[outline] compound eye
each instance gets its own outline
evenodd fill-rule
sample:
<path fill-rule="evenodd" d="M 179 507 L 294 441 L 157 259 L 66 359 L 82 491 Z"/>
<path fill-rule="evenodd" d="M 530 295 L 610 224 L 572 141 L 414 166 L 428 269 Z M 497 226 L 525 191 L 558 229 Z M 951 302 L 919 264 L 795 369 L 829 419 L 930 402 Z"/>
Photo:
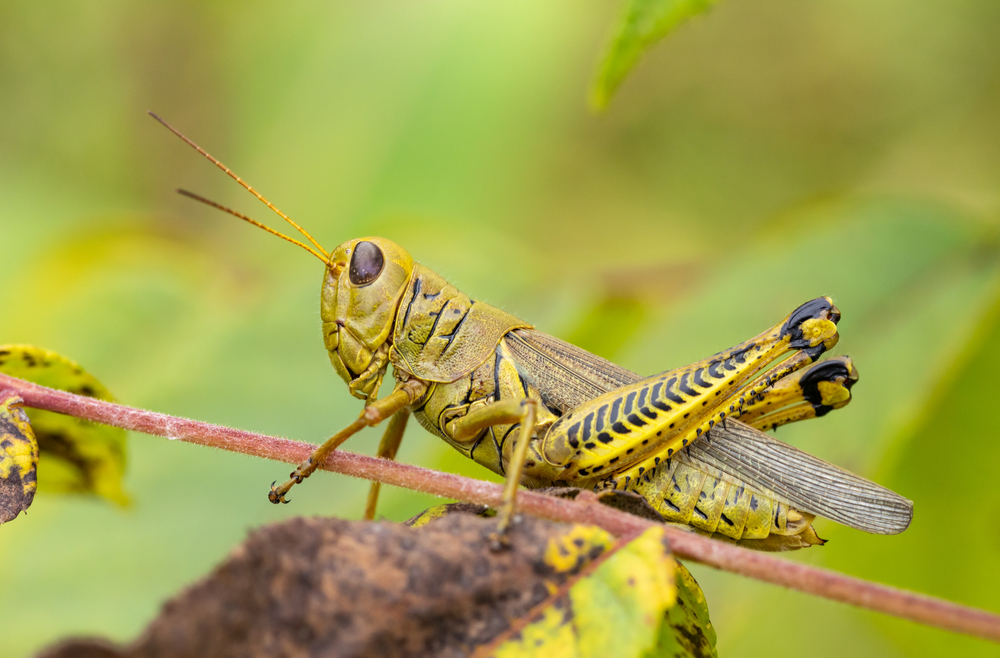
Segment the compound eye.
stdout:
<path fill-rule="evenodd" d="M 349 279 L 352 284 L 358 286 L 368 285 L 377 279 L 384 266 L 384 257 L 382 252 L 374 243 L 363 241 L 355 245 L 349 269 Z"/>

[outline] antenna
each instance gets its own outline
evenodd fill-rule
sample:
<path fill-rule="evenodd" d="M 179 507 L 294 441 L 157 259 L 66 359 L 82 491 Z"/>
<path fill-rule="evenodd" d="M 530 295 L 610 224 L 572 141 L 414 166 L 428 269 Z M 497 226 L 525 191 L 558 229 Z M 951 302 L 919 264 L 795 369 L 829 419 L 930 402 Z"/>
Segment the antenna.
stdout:
<path fill-rule="evenodd" d="M 148 114 L 222 170 L 239 184 L 261 201 L 303 235 L 322 255 L 322 260 L 328 263 L 330 255 L 310 234 L 238 176 L 230 169 L 152 111 L 148 111 Z M 317 254 L 314 250 L 260 223 L 216 203 L 194 194 L 178 189 L 179 193 L 217 208 L 247 221 L 277 236 L 304 247 L 312 253 Z"/>
<path fill-rule="evenodd" d="M 312 248 L 300 241 L 283 234 L 257 221 L 227 207 L 192 192 L 182 189 L 175 190 L 182 195 L 228 213 L 256 226 L 274 235 L 301 247 L 318 258 L 325 263 L 329 264 L 329 256 L 324 256 Z"/>

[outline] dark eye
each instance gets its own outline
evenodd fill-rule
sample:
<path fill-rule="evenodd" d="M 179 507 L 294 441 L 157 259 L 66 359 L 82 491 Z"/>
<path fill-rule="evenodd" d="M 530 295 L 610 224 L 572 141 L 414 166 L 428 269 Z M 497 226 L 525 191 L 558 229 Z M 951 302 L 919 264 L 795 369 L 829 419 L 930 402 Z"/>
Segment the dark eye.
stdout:
<path fill-rule="evenodd" d="M 380 274 L 384 266 L 384 257 L 380 249 L 374 243 L 363 241 L 356 244 L 349 268 L 349 279 L 353 285 L 362 286 L 372 283 Z"/>

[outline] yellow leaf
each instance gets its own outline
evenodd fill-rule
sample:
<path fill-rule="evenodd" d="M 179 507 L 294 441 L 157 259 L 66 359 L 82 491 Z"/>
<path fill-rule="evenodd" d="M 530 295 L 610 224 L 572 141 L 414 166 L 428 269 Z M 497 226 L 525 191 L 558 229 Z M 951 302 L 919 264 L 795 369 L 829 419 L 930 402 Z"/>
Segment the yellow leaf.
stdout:
<path fill-rule="evenodd" d="M 529 623 L 500 645 L 492 655 L 499 657 L 582 658 L 613 656 L 620 658 L 690 657 L 715 655 L 715 633 L 708 618 L 708 609 L 700 589 L 690 574 L 671 557 L 663 528 L 653 527 L 615 552 L 591 572 L 583 569 L 581 577 L 565 592 L 553 592 L 547 604 L 535 609 Z M 590 560 L 607 551 L 610 537 L 600 529 L 576 525 L 569 532 L 550 541 L 546 551 L 546 562 L 556 568 L 579 567 L 576 558 Z"/>
<path fill-rule="evenodd" d="M 710 620 L 707 602 L 700 587 L 686 568 L 678 561 L 676 574 L 677 596 L 675 605 L 669 610 L 667 622 L 661 626 L 661 633 L 656 649 L 646 654 L 643 658 L 653 658 L 661 656 L 671 656 L 712 657 L 717 656 L 716 647 L 716 632 Z"/>
<path fill-rule="evenodd" d="M 577 658 L 581 655 L 578 651 L 575 630 L 565 602 L 559 601 L 542 611 L 541 618 L 522 630 L 520 637 L 504 644 L 494 653 L 495 658 L 521 658 L 529 656 L 544 656 L 548 658 Z"/>
<path fill-rule="evenodd" d="M 21 512 L 26 510 L 32 502 L 37 486 L 36 472 L 38 460 L 38 446 L 27 416 L 20 406 L 22 399 L 10 392 L 0 397 L 0 524 L 12 520 Z"/>
<path fill-rule="evenodd" d="M 451 503 L 434 506 L 408 520 L 403 524 L 415 529 L 420 528 L 436 520 L 452 514 L 471 514 L 485 518 L 495 516 L 495 511 L 485 506 L 471 503 Z"/>
<path fill-rule="evenodd" d="M 121 487 L 125 461 L 126 432 L 122 430 L 47 411 L 30 409 L 27 414 L 35 435 L 40 453 L 39 466 L 39 483 L 43 491 L 92 493 L 123 505 L 129 502 Z M 103 385 L 74 362 L 53 352 L 28 345 L 0 345 L 0 372 L 45 386 L 107 401 L 114 400 Z"/>
<path fill-rule="evenodd" d="M 614 554 L 608 561 L 600 566 L 591 577 L 583 579 L 570 590 L 575 625 L 578 630 L 578 647 L 581 657 L 624 656 L 641 656 L 645 652 L 655 648 L 666 613 L 673 606 L 676 597 L 675 576 L 675 562 L 670 554 L 663 528 L 655 527 L 648 530 Z"/>

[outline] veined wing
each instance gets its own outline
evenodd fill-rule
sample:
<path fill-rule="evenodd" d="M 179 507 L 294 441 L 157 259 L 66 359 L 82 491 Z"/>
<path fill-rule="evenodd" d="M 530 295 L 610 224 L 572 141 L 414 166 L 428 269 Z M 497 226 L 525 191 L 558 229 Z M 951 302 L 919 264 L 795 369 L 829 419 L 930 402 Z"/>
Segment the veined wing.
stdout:
<path fill-rule="evenodd" d="M 728 420 L 721 426 L 717 426 L 703 439 L 689 446 L 688 456 L 691 461 L 709 466 L 751 486 L 771 491 L 797 509 L 828 518 L 852 527 L 877 534 L 896 534 L 906 529 L 912 517 L 912 502 L 879 485 L 809 454 L 738 421 Z M 563 413 L 606 392 L 638 381 L 641 376 L 571 344 L 535 330 L 516 330 L 506 335 L 507 343 L 516 360 L 519 371 L 538 386 L 547 405 Z"/>
<path fill-rule="evenodd" d="M 714 428 L 701 440 L 689 446 L 691 457 L 752 485 L 766 487 L 797 509 L 833 520 L 854 528 L 877 534 L 897 534 L 906 529 L 912 518 L 913 503 L 886 488 L 798 449 L 739 421 L 728 420 Z"/>
<path fill-rule="evenodd" d="M 515 359 L 518 370 L 538 387 L 547 406 L 564 413 L 614 389 L 631 384 L 642 379 L 640 375 L 569 343 L 535 330 L 520 329 L 508 333 L 504 338 Z"/>

